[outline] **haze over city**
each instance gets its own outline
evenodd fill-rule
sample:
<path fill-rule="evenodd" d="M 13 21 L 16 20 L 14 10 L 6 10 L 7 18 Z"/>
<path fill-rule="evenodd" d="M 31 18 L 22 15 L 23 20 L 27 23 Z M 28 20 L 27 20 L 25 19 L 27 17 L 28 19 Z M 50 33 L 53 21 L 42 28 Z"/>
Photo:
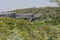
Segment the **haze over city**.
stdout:
<path fill-rule="evenodd" d="M 58 5 L 56 3 L 50 2 L 47 0 L 0 0 L 0 11 L 5 11 L 12 10 L 25 8 L 38 7 L 49 7 L 47 6 L 52 7 L 56 7 Z"/>

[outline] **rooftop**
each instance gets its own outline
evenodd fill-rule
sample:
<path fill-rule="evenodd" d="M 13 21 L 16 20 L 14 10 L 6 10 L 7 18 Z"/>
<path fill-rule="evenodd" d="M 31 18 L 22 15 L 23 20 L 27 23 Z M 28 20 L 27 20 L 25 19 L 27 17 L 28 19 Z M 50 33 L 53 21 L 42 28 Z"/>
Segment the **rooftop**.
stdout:
<path fill-rule="evenodd" d="M 0 14 L 10 14 L 15 12 L 0 12 Z"/>
<path fill-rule="evenodd" d="M 17 13 L 17 15 L 34 15 L 34 13 Z"/>

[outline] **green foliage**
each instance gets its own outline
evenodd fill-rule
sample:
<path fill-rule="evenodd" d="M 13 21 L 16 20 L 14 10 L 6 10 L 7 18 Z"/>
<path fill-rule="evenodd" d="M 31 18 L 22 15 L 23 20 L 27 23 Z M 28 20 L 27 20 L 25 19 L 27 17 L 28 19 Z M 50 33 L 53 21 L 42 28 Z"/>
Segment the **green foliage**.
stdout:
<path fill-rule="evenodd" d="M 60 40 L 60 11 L 59 13 L 60 9 L 60 8 L 54 8 L 50 7 L 52 8 L 48 7 L 46 8 L 32 8 L 28 9 L 14 10 L 18 13 L 41 13 L 42 15 L 41 14 L 40 19 L 34 20 L 31 22 L 28 20 L 21 19 L 17 20 L 18 19 L 8 18 L 0 17 L 0 40 Z"/>
<path fill-rule="evenodd" d="M 54 2 L 58 4 L 60 7 L 60 0 L 50 0 L 48 1 Z"/>
<path fill-rule="evenodd" d="M 59 37 L 60 39 L 60 29 L 59 25 L 48 25 L 50 24 L 52 20 L 50 19 L 49 18 L 46 23 L 46 20 L 39 21 L 39 20 L 31 22 L 28 21 L 23 19 L 18 20 L 11 18 L 0 18 L 0 40 L 58 40 L 56 39 L 60 40 Z"/>

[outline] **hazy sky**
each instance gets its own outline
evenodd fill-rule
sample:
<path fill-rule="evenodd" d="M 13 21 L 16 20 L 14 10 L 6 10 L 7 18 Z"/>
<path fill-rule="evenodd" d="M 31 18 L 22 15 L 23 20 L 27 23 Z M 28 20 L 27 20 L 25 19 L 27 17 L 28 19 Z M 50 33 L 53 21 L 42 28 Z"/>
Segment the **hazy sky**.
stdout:
<path fill-rule="evenodd" d="M 4 11 L 11 10 L 24 8 L 37 7 L 41 7 L 52 6 L 56 6 L 56 4 L 48 1 L 46 0 L 0 0 L 0 11 Z"/>

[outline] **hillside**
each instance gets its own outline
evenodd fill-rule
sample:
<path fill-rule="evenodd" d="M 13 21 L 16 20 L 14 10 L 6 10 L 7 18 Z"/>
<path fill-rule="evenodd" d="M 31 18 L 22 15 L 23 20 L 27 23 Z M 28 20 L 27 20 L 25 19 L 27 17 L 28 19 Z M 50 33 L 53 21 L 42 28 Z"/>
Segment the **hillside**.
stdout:
<path fill-rule="evenodd" d="M 0 17 L 0 40 L 60 40 L 60 8 L 58 7 L 47 7 L 43 8 L 33 8 L 21 9 L 13 10 L 14 12 L 19 13 L 40 13 L 44 15 L 41 15 L 39 19 L 34 20 L 31 22 L 28 20 L 21 19 L 17 20 L 18 19 L 4 17 Z"/>
<path fill-rule="evenodd" d="M 60 7 L 42 7 L 38 8 L 32 7 L 34 8 L 30 8 L 20 9 L 13 10 L 14 12 L 19 13 L 48 13 L 59 12 L 60 11 Z"/>
<path fill-rule="evenodd" d="M 52 18 L 56 16 L 60 16 L 60 7 L 48 7 L 36 8 L 32 7 L 34 8 L 30 8 L 20 9 L 13 10 L 13 12 L 20 13 L 35 13 L 44 14 L 41 16 L 45 17 L 51 17 L 49 18 L 53 17 Z M 41 17 L 41 18 L 42 18 L 43 17 Z"/>
<path fill-rule="evenodd" d="M 44 7 L 36 8 L 34 7 L 32 8 L 20 9 L 13 10 L 13 12 L 20 13 L 36 13 L 43 14 L 39 17 L 40 18 L 36 20 L 44 20 L 51 19 L 58 24 L 59 24 L 60 20 L 59 22 L 60 18 L 60 7 Z"/>

